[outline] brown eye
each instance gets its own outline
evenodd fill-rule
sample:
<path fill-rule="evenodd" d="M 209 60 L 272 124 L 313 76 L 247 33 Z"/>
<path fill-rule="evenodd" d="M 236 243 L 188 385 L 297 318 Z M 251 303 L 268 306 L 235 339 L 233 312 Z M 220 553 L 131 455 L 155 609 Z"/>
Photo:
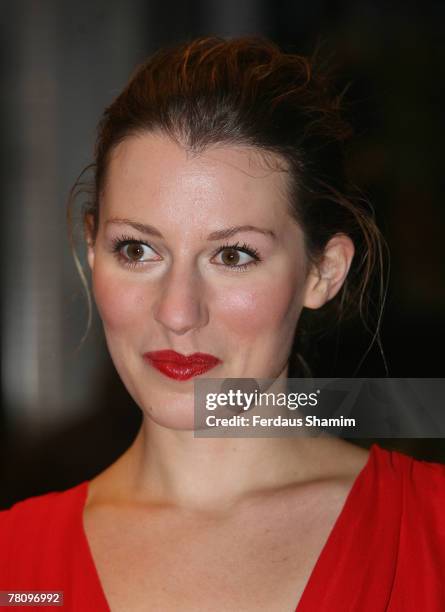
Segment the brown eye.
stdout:
<path fill-rule="evenodd" d="M 230 266 L 236 265 L 239 263 L 240 257 L 240 253 L 236 249 L 230 248 L 228 248 L 221 252 L 221 259 L 224 264 Z"/>
<path fill-rule="evenodd" d="M 248 252 L 246 247 L 227 246 L 222 248 L 217 255 L 219 265 L 230 268 L 244 269 L 251 264 L 256 263 L 259 259 L 256 254 Z"/>
<path fill-rule="evenodd" d="M 144 250 L 141 244 L 131 244 L 126 247 L 126 254 L 128 258 L 134 260 L 138 260 L 142 258 L 144 254 Z"/>
<path fill-rule="evenodd" d="M 132 262 L 137 262 L 148 261 L 153 258 L 154 253 L 152 249 L 147 245 L 141 243 L 133 242 L 125 245 L 122 249 L 123 254 L 126 259 Z"/>

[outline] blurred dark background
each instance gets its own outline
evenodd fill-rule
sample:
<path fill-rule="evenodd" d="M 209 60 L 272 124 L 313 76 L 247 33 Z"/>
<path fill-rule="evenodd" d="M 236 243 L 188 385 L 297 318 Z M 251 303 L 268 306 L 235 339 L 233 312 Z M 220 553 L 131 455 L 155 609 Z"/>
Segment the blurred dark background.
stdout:
<path fill-rule="evenodd" d="M 131 443 L 140 422 L 139 410 L 125 392 L 106 353 L 99 320 L 95 317 L 87 340 L 78 348 L 87 322 L 86 302 L 70 251 L 65 220 L 68 191 L 83 167 L 91 161 L 96 124 L 103 109 L 122 88 L 134 66 L 162 44 L 208 34 L 230 36 L 253 34 L 266 35 L 290 52 L 311 53 L 317 44 L 337 64 L 339 90 L 349 84 L 345 102 L 357 136 L 348 149 L 349 168 L 354 179 L 375 207 L 377 218 L 391 248 L 391 274 L 387 305 L 382 327 L 382 340 L 390 377 L 444 377 L 442 349 L 445 340 L 444 221 L 442 164 L 445 44 L 444 39 L 445 3 L 439 1 L 411 2 L 299 0 L 177 0 L 79 0 L 75 2 L 52 0 L 4 0 L 1 4 L 0 74 L 2 82 L 1 121 L 2 317 L 2 407 L 0 411 L 0 508 L 31 495 L 69 487 L 94 475 L 108 465 Z M 371 339 L 358 321 L 321 339 L 314 357 L 315 376 L 352 376 Z M 445 441 L 440 439 L 378 440 L 383 447 L 399 449 L 419 458 L 445 462 Z M 360 376 L 378 377 L 387 375 L 381 355 L 375 345 L 360 367 Z M 366 447 L 374 440 L 359 440 Z"/>

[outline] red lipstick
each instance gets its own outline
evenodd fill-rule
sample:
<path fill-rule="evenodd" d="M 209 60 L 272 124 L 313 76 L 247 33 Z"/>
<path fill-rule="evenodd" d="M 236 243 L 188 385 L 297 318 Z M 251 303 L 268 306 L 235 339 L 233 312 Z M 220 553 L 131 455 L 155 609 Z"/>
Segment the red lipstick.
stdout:
<path fill-rule="evenodd" d="M 212 355 L 203 353 L 196 353 L 188 355 L 184 355 L 171 350 L 161 350 L 163 351 L 146 352 L 143 356 L 151 365 L 165 375 L 173 379 L 185 381 L 195 376 L 201 375 L 222 362 Z"/>

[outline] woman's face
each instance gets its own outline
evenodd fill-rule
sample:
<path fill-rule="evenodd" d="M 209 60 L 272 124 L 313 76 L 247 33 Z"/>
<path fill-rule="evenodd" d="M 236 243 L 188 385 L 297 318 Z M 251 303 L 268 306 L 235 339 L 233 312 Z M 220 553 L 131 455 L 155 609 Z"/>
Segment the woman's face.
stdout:
<path fill-rule="evenodd" d="M 127 138 L 112 153 L 100 210 L 100 220 L 96 242 L 89 247 L 88 259 L 92 269 L 94 295 L 103 324 L 110 353 L 123 382 L 145 414 L 160 424 L 177 429 L 193 428 L 193 381 L 196 376 L 215 378 L 274 378 L 285 375 L 294 333 L 307 291 L 307 266 L 302 231 L 289 214 L 286 199 L 286 173 L 271 169 L 256 150 L 246 147 L 217 146 L 197 155 L 190 153 L 164 135 L 150 133 Z M 201 374 L 198 365 L 189 375 L 157 366 L 147 353 L 169 350 L 185 355 L 203 353 L 217 357 L 217 364 Z"/>

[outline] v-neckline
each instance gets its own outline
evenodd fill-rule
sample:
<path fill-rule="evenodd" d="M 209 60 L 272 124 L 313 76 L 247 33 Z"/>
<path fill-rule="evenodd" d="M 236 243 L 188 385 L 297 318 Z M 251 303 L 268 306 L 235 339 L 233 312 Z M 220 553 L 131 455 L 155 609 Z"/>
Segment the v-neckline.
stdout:
<path fill-rule="evenodd" d="M 349 514 L 351 506 L 353 506 L 353 499 L 358 488 L 364 478 L 370 467 L 378 448 L 376 444 L 372 444 L 369 450 L 369 454 L 365 464 L 355 478 L 347 495 L 340 511 L 314 565 L 294 611 L 300 612 L 306 604 L 306 600 L 309 600 L 312 589 L 316 588 L 315 581 L 328 555 L 331 544 L 335 538 L 337 532 Z M 86 571 L 94 575 L 94 580 L 99 598 L 102 599 L 104 608 L 111 610 L 106 597 L 90 547 L 84 526 L 84 512 L 89 490 L 89 481 L 85 481 L 78 486 L 81 492 L 80 499 L 79 526 L 80 536 L 80 542 L 84 549 L 87 565 Z"/>

